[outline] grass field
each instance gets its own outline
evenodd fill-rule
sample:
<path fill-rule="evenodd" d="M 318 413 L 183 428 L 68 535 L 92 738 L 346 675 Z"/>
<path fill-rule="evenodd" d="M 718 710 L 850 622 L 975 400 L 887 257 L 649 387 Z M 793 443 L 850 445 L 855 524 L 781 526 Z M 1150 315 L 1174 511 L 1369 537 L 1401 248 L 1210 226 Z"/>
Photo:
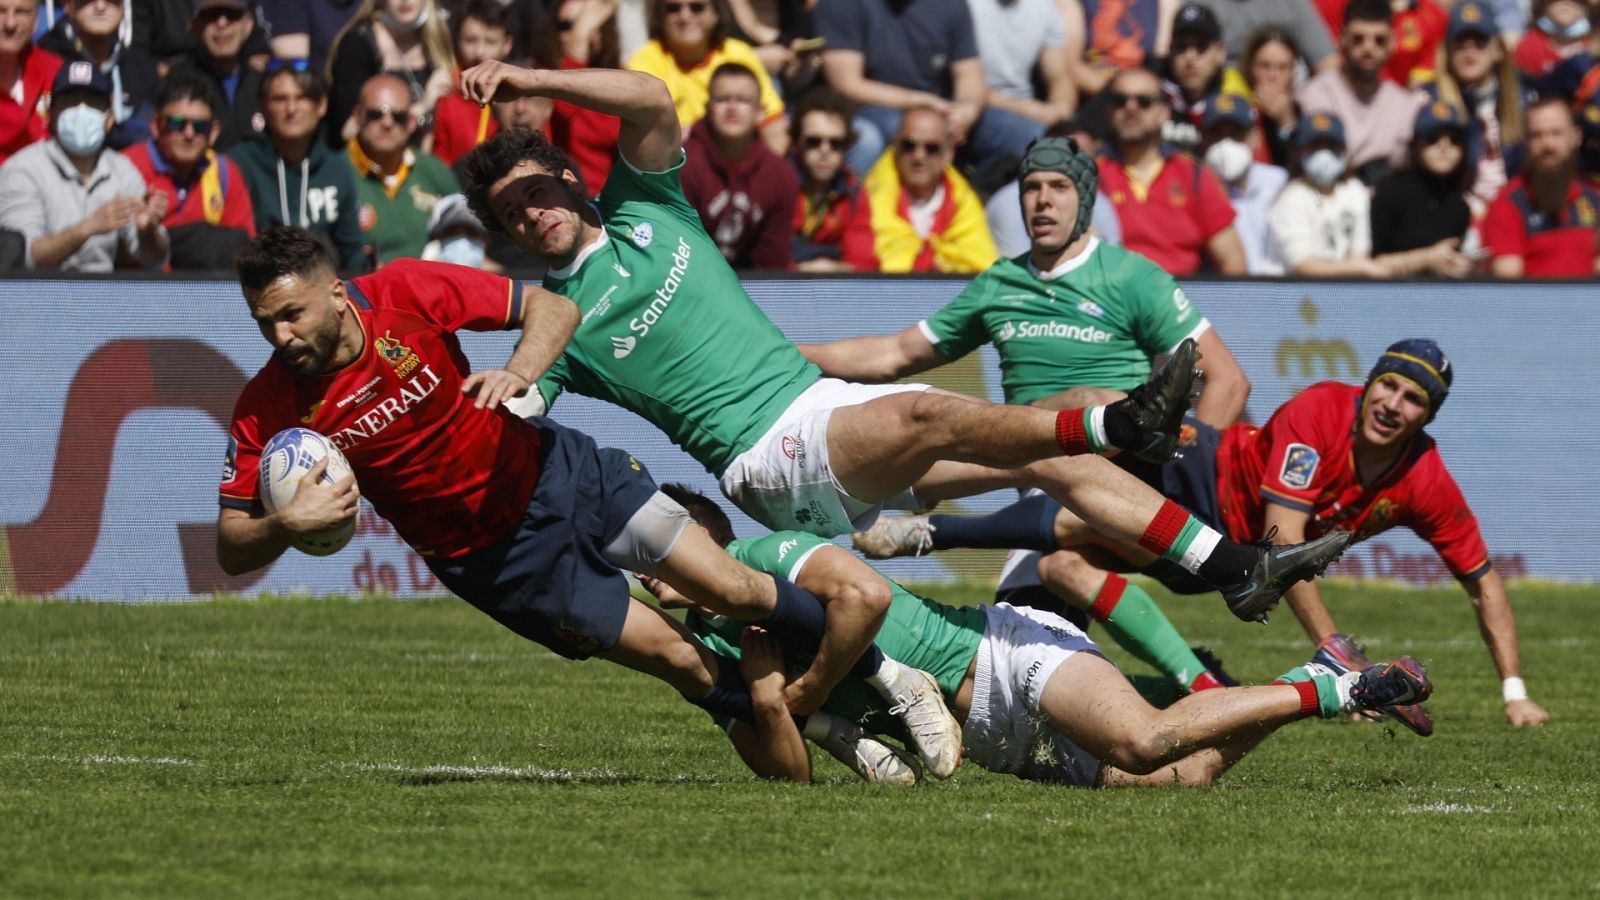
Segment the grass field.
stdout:
<path fill-rule="evenodd" d="M 0 601 L 0 894 L 19 897 L 172 896 L 888 896 L 1401 894 L 1572 895 L 1600 893 L 1599 693 L 1594 684 L 1600 589 L 1515 586 L 1527 683 L 1555 720 L 1543 729 L 1513 732 L 1501 720 L 1498 683 L 1463 595 L 1334 587 L 1328 605 L 1375 657 L 1412 652 L 1429 663 L 1436 686 L 1432 739 L 1379 725 L 1308 721 L 1281 731 L 1214 788 L 1097 792 L 1038 786 L 964 767 L 954 781 L 904 789 L 867 787 L 822 755 L 817 787 L 755 782 L 706 718 L 654 682 L 603 663 L 565 663 L 456 601 L 294 600 L 134 606 Z M 1305 657 L 1298 629 L 1284 613 L 1267 629 L 1236 623 L 1218 601 L 1194 598 L 1165 604 L 1188 637 L 1216 648 L 1237 677 L 1267 680 Z"/>

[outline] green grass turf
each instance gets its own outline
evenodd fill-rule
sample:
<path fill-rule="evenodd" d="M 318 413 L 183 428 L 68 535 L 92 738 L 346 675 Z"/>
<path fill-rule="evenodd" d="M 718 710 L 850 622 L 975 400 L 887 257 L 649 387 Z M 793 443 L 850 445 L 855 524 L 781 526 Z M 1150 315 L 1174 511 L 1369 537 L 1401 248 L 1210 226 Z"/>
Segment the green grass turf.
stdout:
<path fill-rule="evenodd" d="M 655 682 L 600 662 L 565 663 L 456 601 L 292 600 L 137 606 L 0 601 L 0 894 L 24 897 L 161 896 L 573 896 L 791 895 L 880 896 L 1420 894 L 1591 895 L 1598 891 L 1596 621 L 1600 589 L 1514 586 L 1528 684 L 1556 719 L 1542 730 L 1512 731 L 1501 719 L 1498 683 L 1463 595 L 1333 586 L 1328 597 L 1341 626 L 1368 640 L 1373 657 L 1411 652 L 1429 662 L 1436 684 L 1434 738 L 1380 725 L 1309 721 L 1284 729 L 1214 788 L 1089 791 L 1039 786 L 965 767 L 952 782 L 900 789 L 865 786 L 819 755 L 819 786 L 774 785 L 750 779 L 711 722 Z M 1305 657 L 1298 630 L 1286 613 L 1266 628 L 1236 623 L 1213 597 L 1166 602 L 1185 634 L 1216 649 L 1240 678 L 1267 680 Z M 982 600 L 981 590 L 934 593 Z"/>

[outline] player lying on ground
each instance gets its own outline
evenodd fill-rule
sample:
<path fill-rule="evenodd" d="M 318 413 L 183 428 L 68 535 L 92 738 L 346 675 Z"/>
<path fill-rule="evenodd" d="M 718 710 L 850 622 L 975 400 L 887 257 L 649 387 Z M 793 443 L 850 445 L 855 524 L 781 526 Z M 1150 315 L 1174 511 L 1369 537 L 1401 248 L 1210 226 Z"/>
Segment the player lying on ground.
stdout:
<path fill-rule="evenodd" d="M 1030 145 L 1021 163 L 1019 201 L 1030 243 L 1027 255 L 997 261 L 936 314 L 893 335 L 858 337 L 799 348 L 826 376 L 869 382 L 892 382 L 962 358 L 988 342 L 1000 357 L 1004 402 L 1060 409 L 1091 405 L 1134 388 L 1150 377 L 1154 358 L 1174 353 L 1185 339 L 1195 339 L 1205 384 L 1195 411 L 1200 420 L 1220 429 L 1234 423 L 1246 404 L 1251 385 L 1223 340 L 1171 276 L 1140 254 L 1102 242 L 1089 231 L 1098 184 L 1095 158 L 1068 138 L 1044 138 Z M 1037 556 L 1026 567 L 1011 567 L 1001 601 L 1053 611 L 1086 628 L 1092 615 L 1120 645 L 1160 669 L 1182 692 L 1223 686 L 1144 590 L 1108 572 L 1088 593 L 1095 596 L 1107 582 L 1123 591 L 1087 611 L 1063 603 L 1037 581 Z M 1159 489 L 1159 468 L 1122 453 L 1116 463 Z M 1031 571 L 1032 582 L 1017 581 Z"/>
<path fill-rule="evenodd" d="M 1326 382 L 1310 387 L 1278 409 L 1265 426 L 1235 425 L 1222 433 L 1201 424 L 1192 428 L 1180 460 L 1164 468 L 1164 493 L 1237 540 L 1297 541 L 1335 529 L 1350 529 L 1359 541 L 1396 526 L 1408 527 L 1430 544 L 1465 589 L 1477 614 L 1481 633 L 1503 681 L 1504 712 L 1511 725 L 1537 725 L 1549 720 L 1548 713 L 1528 697 L 1522 680 L 1514 615 L 1502 581 L 1493 568 L 1476 520 L 1426 429 L 1447 397 L 1454 374 L 1446 357 L 1431 339 L 1407 339 L 1394 344 L 1376 361 L 1363 386 Z M 857 540 L 857 546 L 876 558 L 1003 540 L 1009 546 L 1045 550 L 1072 547 L 1074 555 L 1046 557 L 1039 573 L 1055 592 L 1081 603 L 1113 603 L 1121 578 L 1095 591 L 1101 568 L 1141 568 L 1177 592 L 1203 591 L 1205 586 L 1136 547 L 1104 538 L 1075 515 L 1041 495 L 989 516 L 963 519 L 941 516 L 885 519 Z M 1333 653 L 1356 659 L 1348 639 L 1339 635 L 1314 583 L 1290 587 L 1287 599 L 1311 640 Z M 1422 711 L 1399 710 L 1403 722 L 1424 733 L 1432 728 Z"/>
<path fill-rule="evenodd" d="M 507 627 L 571 659 L 598 656 L 663 679 L 698 706 L 748 720 L 751 700 L 735 663 L 705 650 L 679 623 L 631 597 L 620 568 L 653 574 L 704 605 L 736 619 L 760 623 L 798 649 L 819 653 L 800 694 L 825 694 L 847 671 L 867 678 L 895 702 L 932 771 L 945 778 L 959 762 L 959 730 L 928 675 L 884 658 L 871 642 L 888 602 L 887 591 L 841 597 L 826 610 L 814 595 L 737 563 L 690 523 L 682 507 L 657 491 L 644 466 L 623 451 L 598 448 L 586 435 L 544 419 L 522 420 L 506 410 L 500 401 L 551 364 L 579 314 L 572 302 L 532 285 L 453 265 L 406 260 L 347 282 L 336 277 L 324 244 L 304 229 L 274 228 L 253 239 L 234 260 L 250 312 L 276 353 L 245 387 L 236 405 L 221 492 L 217 554 L 224 570 L 234 575 L 269 565 L 300 535 L 343 525 L 355 515 L 359 497 L 354 478 L 320 484 L 326 459 L 301 482 L 291 503 L 269 516 L 259 502 L 257 482 L 262 447 L 278 430 L 303 425 L 326 435 L 347 457 L 367 498 L 449 589 Z M 504 369 L 471 373 L 454 331 L 520 328 L 524 337 Z"/>
<path fill-rule="evenodd" d="M 1227 592 L 1231 602 L 1251 609 L 1268 609 L 1284 587 L 1338 548 L 1318 544 L 1294 550 L 1242 546 L 1222 537 L 1094 453 L 1114 447 L 1132 450 L 1161 462 L 1170 458 L 1192 385 L 1193 342 L 1183 345 L 1163 373 L 1116 404 L 1060 412 L 996 405 L 915 385 L 862 386 L 819 377 L 820 373 L 753 304 L 685 198 L 678 175 L 684 160 L 677 114 L 664 84 L 647 74 L 613 70 L 532 70 L 489 61 L 461 74 L 462 95 L 479 103 L 529 96 L 549 97 L 620 117 L 619 159 L 595 205 L 588 203 L 573 168 L 561 151 L 532 130 L 505 130 L 463 157 L 463 181 L 473 210 L 488 224 L 551 264 L 545 285 L 575 300 L 583 316 L 562 339 L 566 351 L 537 384 L 519 383 L 528 392 L 518 413 L 543 413 L 564 389 L 607 400 L 647 418 L 720 479 L 723 493 L 767 527 L 833 535 L 867 525 L 884 505 L 905 509 L 1007 486 L 1040 487 L 1107 533 L 1142 543 Z"/>
<path fill-rule="evenodd" d="M 697 524 L 738 559 L 759 570 L 790 578 L 822 597 L 888 587 L 894 596 L 877 640 L 890 654 L 935 674 L 955 714 L 963 720 L 967 759 L 987 769 L 1034 780 L 1093 785 L 1209 783 L 1277 728 L 1310 715 L 1328 717 L 1387 704 L 1423 701 L 1431 690 L 1422 666 L 1409 657 L 1358 671 L 1340 672 L 1311 662 L 1293 670 L 1269 686 L 1212 689 L 1186 696 L 1165 710 L 1152 707 L 1077 627 L 1052 613 L 1003 605 L 957 608 L 915 596 L 842 549 L 808 533 L 782 532 L 751 540 L 735 540 L 727 515 L 714 503 L 676 484 L 663 489 L 689 509 Z M 729 735 L 750 767 L 763 776 L 809 781 L 812 769 L 798 729 L 783 712 L 780 688 L 787 678 L 783 652 L 761 640 L 744 640 L 744 650 L 759 658 L 743 662 L 758 712 L 753 723 L 729 724 Z M 644 580 L 665 605 L 690 605 L 689 627 L 709 645 L 728 655 L 738 654 L 745 626 L 696 607 L 659 582 Z M 867 723 L 866 730 L 893 729 L 881 701 L 847 678 L 830 695 L 824 709 L 843 721 Z M 905 781 L 908 764 L 882 742 L 856 734 L 857 772 L 872 780 Z"/>

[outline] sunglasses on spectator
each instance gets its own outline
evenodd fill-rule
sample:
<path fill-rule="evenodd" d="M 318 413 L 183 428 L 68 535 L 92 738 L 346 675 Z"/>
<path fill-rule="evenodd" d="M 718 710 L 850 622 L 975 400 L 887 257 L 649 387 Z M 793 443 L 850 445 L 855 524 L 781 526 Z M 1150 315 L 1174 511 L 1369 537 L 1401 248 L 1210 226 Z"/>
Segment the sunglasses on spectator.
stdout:
<path fill-rule="evenodd" d="M 221 20 L 226 20 L 231 22 L 242 20 L 246 14 L 243 10 L 225 7 L 212 7 L 196 14 L 195 19 L 202 25 L 209 25 Z"/>
<path fill-rule="evenodd" d="M 1141 110 L 1147 110 L 1153 107 L 1159 99 L 1158 95 L 1150 94 L 1132 94 L 1113 92 L 1108 95 L 1112 109 L 1120 109 L 1132 102 Z"/>
<path fill-rule="evenodd" d="M 909 156 L 915 154 L 919 149 L 930 156 L 942 155 L 945 151 L 945 144 L 941 142 L 925 141 L 919 141 L 907 138 L 898 141 L 898 149 Z"/>
<path fill-rule="evenodd" d="M 704 14 L 710 7 L 710 3 L 703 0 L 694 0 L 694 2 L 672 3 L 665 4 L 664 10 L 667 15 L 673 15 L 685 11 L 698 15 Z"/>
<path fill-rule="evenodd" d="M 384 106 L 380 108 L 368 108 L 363 111 L 363 119 L 366 124 L 375 124 L 387 117 L 392 119 L 397 126 L 404 127 L 410 126 L 413 116 L 410 110 L 402 109 L 395 109 L 388 106 Z"/>
<path fill-rule="evenodd" d="M 802 142 L 805 148 L 812 150 L 819 149 L 825 146 L 831 149 L 842 149 L 848 144 L 848 139 L 844 137 L 839 137 L 812 135 L 802 136 Z"/>
<path fill-rule="evenodd" d="M 1449 141 L 1453 145 L 1460 147 L 1465 145 L 1465 135 L 1459 131 L 1448 129 L 1442 129 L 1422 137 L 1422 146 L 1432 146 L 1443 140 Z"/>
<path fill-rule="evenodd" d="M 167 131 L 174 133 L 181 133 L 192 126 L 195 133 L 201 135 L 208 135 L 212 127 L 214 120 L 209 118 L 196 118 L 177 115 L 170 115 L 163 118 L 164 126 Z"/>
<path fill-rule="evenodd" d="M 268 61 L 266 68 L 266 73 L 271 74 L 286 69 L 295 72 L 304 72 L 310 69 L 309 59 L 304 58 L 286 59 L 278 58 L 273 58 Z"/>

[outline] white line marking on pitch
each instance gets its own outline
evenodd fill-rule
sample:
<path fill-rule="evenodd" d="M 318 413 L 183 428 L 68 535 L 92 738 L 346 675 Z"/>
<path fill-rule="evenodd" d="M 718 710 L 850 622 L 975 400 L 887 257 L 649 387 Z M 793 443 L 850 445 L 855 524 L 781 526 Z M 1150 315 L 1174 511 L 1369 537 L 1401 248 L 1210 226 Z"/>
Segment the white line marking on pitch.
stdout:
<path fill-rule="evenodd" d="M 1489 814 L 1499 812 L 1496 807 L 1470 804 L 1465 804 L 1441 801 L 1437 801 L 1429 804 L 1408 806 L 1403 808 L 1400 812 L 1413 814 L 1418 813 L 1475 814 Z"/>
<path fill-rule="evenodd" d="M 21 756 L 21 758 L 43 761 L 88 765 L 132 765 L 169 766 L 197 766 L 197 761 L 186 759 L 165 757 L 159 758 L 130 757 L 126 756 L 92 754 L 86 756 L 76 757 L 57 755 Z"/>
<path fill-rule="evenodd" d="M 608 769 L 575 770 L 561 769 L 546 769 L 538 767 L 517 767 L 501 765 L 467 766 L 459 765 L 433 764 L 414 766 L 395 764 L 356 763 L 344 763 L 339 768 L 351 768 L 360 770 L 423 775 L 437 774 L 475 776 L 505 776 L 555 782 L 567 782 L 589 780 L 614 780 L 626 777 L 623 773 Z"/>

